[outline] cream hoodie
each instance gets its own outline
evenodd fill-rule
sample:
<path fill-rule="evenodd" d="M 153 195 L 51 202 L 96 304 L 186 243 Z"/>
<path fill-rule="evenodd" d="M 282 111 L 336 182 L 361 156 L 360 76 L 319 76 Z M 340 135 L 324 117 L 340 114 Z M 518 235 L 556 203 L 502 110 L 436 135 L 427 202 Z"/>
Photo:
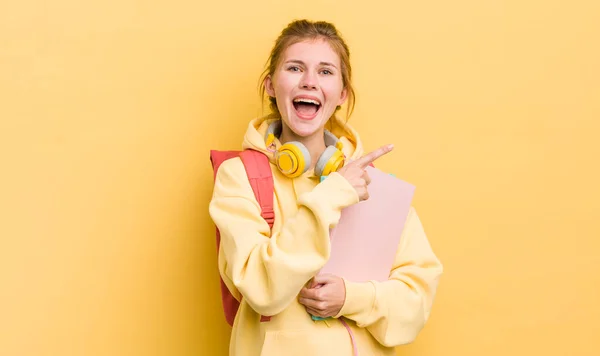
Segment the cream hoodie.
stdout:
<path fill-rule="evenodd" d="M 300 290 L 326 263 L 330 254 L 329 229 L 337 223 L 342 209 L 358 202 L 357 192 L 339 173 L 334 173 L 321 183 L 312 170 L 295 179 L 284 177 L 274 164 L 273 154 L 265 148 L 264 134 L 272 119 L 260 118 L 250 122 L 243 143 L 243 148 L 251 148 L 264 152 L 271 160 L 274 182 L 274 199 L 275 221 L 272 231 L 263 219 L 240 158 L 230 159 L 222 164 L 217 174 L 209 212 L 221 234 L 221 243 L 218 259 L 220 274 L 233 295 L 241 302 L 233 327 L 230 344 L 230 355 L 236 356 L 353 355 L 353 347 L 348 331 L 338 318 L 344 318 L 356 340 L 359 356 L 395 355 L 394 346 L 412 342 L 423 327 L 429 316 L 442 266 L 432 251 L 414 208 L 410 209 L 389 280 L 382 282 L 355 283 L 346 281 L 346 298 L 344 306 L 335 318 L 324 321 L 314 321 L 297 299 Z M 332 117 L 330 131 L 343 141 L 344 152 L 349 159 L 357 159 L 364 153 L 357 132 L 341 121 Z M 272 315 L 270 322 L 260 322 L 260 315 Z"/>

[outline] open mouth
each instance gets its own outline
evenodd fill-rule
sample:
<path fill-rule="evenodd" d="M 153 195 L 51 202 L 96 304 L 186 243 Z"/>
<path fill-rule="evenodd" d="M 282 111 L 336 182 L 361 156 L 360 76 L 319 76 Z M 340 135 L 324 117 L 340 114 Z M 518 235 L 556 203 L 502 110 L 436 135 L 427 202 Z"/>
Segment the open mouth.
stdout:
<path fill-rule="evenodd" d="M 318 100 L 307 98 L 295 98 L 293 102 L 294 107 L 298 115 L 303 118 L 312 118 L 316 115 L 320 108 L 321 104 Z"/>

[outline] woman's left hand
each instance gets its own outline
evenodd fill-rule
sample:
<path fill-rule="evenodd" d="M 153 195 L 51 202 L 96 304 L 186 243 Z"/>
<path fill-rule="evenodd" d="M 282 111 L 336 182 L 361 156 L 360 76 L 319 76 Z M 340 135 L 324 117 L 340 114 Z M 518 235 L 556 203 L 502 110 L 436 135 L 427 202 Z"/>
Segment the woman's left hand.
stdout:
<path fill-rule="evenodd" d="M 310 288 L 304 287 L 299 294 L 299 302 L 306 307 L 307 312 L 314 316 L 325 318 L 334 316 L 338 314 L 344 304 L 346 295 L 345 284 L 342 278 L 331 274 L 315 276 L 309 284 Z"/>

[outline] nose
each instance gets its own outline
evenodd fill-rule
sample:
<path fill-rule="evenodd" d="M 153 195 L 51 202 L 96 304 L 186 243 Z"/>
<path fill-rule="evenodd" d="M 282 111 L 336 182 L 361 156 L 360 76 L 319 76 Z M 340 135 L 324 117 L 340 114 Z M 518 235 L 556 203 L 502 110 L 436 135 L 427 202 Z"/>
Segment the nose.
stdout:
<path fill-rule="evenodd" d="M 309 71 L 306 71 L 302 77 L 301 81 L 300 82 L 300 86 L 302 89 L 313 90 L 317 89 L 318 85 L 318 80 L 315 74 Z"/>

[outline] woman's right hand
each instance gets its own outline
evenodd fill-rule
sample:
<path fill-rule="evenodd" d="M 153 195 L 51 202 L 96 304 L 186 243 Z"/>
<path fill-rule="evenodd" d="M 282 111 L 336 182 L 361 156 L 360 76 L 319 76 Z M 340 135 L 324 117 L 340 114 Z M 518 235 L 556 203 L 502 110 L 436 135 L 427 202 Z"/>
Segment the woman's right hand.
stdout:
<path fill-rule="evenodd" d="M 393 145 L 385 145 L 376 150 L 369 153 L 356 160 L 349 163 L 340 169 L 338 173 L 344 177 L 353 186 L 357 193 L 360 201 L 367 200 L 369 196 L 367 187 L 370 182 L 370 178 L 366 171 L 366 167 L 368 166 L 377 159 L 393 150 Z"/>

